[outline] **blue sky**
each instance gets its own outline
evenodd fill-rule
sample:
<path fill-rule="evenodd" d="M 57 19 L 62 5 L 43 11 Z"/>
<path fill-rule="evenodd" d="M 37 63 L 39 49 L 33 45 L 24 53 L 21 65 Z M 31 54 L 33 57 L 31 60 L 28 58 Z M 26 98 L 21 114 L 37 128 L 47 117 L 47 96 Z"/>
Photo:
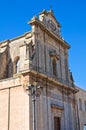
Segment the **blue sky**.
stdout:
<path fill-rule="evenodd" d="M 13 1 L 11 0 L 4 0 L 0 2 L 0 41 L 1 41 L 14 38 L 15 37 L 21 35 L 30 30 L 30 26 L 27 23 L 32 17 L 38 14 L 44 9 L 49 10 L 51 5 L 52 5 L 52 8 L 56 17 L 60 23 L 62 27 L 61 31 L 62 33 L 63 38 L 71 45 L 71 49 L 69 51 L 69 62 L 70 70 L 72 71 L 76 85 L 77 85 L 82 88 L 86 89 L 86 60 L 85 56 L 86 48 L 86 0 L 44 0 L 20 0 L 22 1 L 18 0 Z"/>

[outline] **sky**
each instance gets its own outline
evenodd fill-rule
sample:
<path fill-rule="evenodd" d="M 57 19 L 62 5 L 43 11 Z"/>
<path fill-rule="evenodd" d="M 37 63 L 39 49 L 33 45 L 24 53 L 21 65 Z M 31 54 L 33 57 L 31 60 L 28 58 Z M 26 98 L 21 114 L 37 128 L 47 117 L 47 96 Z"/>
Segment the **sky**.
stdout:
<path fill-rule="evenodd" d="M 17 36 L 19 36 L 31 30 L 31 26 L 26 23 L 34 16 L 37 16 L 43 9 L 50 10 L 51 6 L 57 19 L 60 23 L 62 27 L 61 28 L 61 34 L 64 39 L 71 45 L 71 48 L 69 50 L 69 67 L 72 72 L 74 78 L 75 84 L 83 89 L 86 89 L 86 47 L 86 0 L 30 0 L 14 0 L 4 0 L 0 1 L 0 41 L 2 41 L 14 38 Z"/>

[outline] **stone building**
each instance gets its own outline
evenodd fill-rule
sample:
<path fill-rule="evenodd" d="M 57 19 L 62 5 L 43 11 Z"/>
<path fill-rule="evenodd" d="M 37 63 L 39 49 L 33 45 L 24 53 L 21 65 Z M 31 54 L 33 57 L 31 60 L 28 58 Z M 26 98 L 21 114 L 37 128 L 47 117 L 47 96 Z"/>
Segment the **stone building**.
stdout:
<path fill-rule="evenodd" d="M 78 115 L 79 125 L 79 129 L 82 130 L 86 130 L 86 90 L 84 90 L 80 88 L 78 88 L 79 91 L 76 95 L 77 103 Z"/>
<path fill-rule="evenodd" d="M 23 35 L 7 41 L 0 42 L 0 65 L 1 63 L 0 70 L 0 130 L 32 130 L 33 122 L 33 118 L 32 103 L 31 96 L 28 96 L 27 91 L 27 86 L 36 82 L 36 86 L 41 86 L 41 90 L 39 92 L 40 96 L 36 97 L 36 114 L 35 112 L 36 118 L 36 130 L 79 130 L 79 124 L 76 100 L 75 96 L 78 91 L 74 84 L 73 78 L 71 72 L 69 71 L 68 60 L 68 50 L 70 46 L 61 36 L 60 31 L 61 27 L 60 24 L 55 17 L 52 10 L 48 11 L 45 10 L 39 14 L 39 18 L 33 17 L 29 23 L 32 27 L 31 31 L 26 33 Z"/>

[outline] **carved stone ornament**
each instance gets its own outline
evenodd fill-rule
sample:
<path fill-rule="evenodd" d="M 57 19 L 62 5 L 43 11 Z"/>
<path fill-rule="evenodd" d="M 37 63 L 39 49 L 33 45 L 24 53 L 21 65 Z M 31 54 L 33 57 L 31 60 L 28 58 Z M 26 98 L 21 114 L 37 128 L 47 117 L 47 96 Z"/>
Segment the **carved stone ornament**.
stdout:
<path fill-rule="evenodd" d="M 47 23 L 47 27 L 51 29 L 51 31 L 55 31 L 56 30 L 56 26 L 52 20 L 48 20 Z"/>

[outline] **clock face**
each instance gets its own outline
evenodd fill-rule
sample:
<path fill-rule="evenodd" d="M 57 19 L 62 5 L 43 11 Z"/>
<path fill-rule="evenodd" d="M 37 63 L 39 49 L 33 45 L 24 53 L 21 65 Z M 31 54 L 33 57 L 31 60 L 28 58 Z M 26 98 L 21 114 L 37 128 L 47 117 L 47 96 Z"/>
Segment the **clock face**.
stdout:
<path fill-rule="evenodd" d="M 52 20 L 48 20 L 48 27 L 52 30 L 50 31 L 55 31 L 56 30 L 56 26 Z"/>
<path fill-rule="evenodd" d="M 57 21 L 56 22 L 54 18 L 48 15 L 43 15 L 42 17 L 41 15 L 41 20 L 46 27 L 53 33 L 54 33 L 54 34 L 59 36 L 60 34 L 60 27 L 58 22 Z"/>
<path fill-rule="evenodd" d="M 56 26 L 52 20 L 48 20 L 47 22 L 47 26 L 54 34 L 59 35 L 60 33 L 59 27 Z"/>

